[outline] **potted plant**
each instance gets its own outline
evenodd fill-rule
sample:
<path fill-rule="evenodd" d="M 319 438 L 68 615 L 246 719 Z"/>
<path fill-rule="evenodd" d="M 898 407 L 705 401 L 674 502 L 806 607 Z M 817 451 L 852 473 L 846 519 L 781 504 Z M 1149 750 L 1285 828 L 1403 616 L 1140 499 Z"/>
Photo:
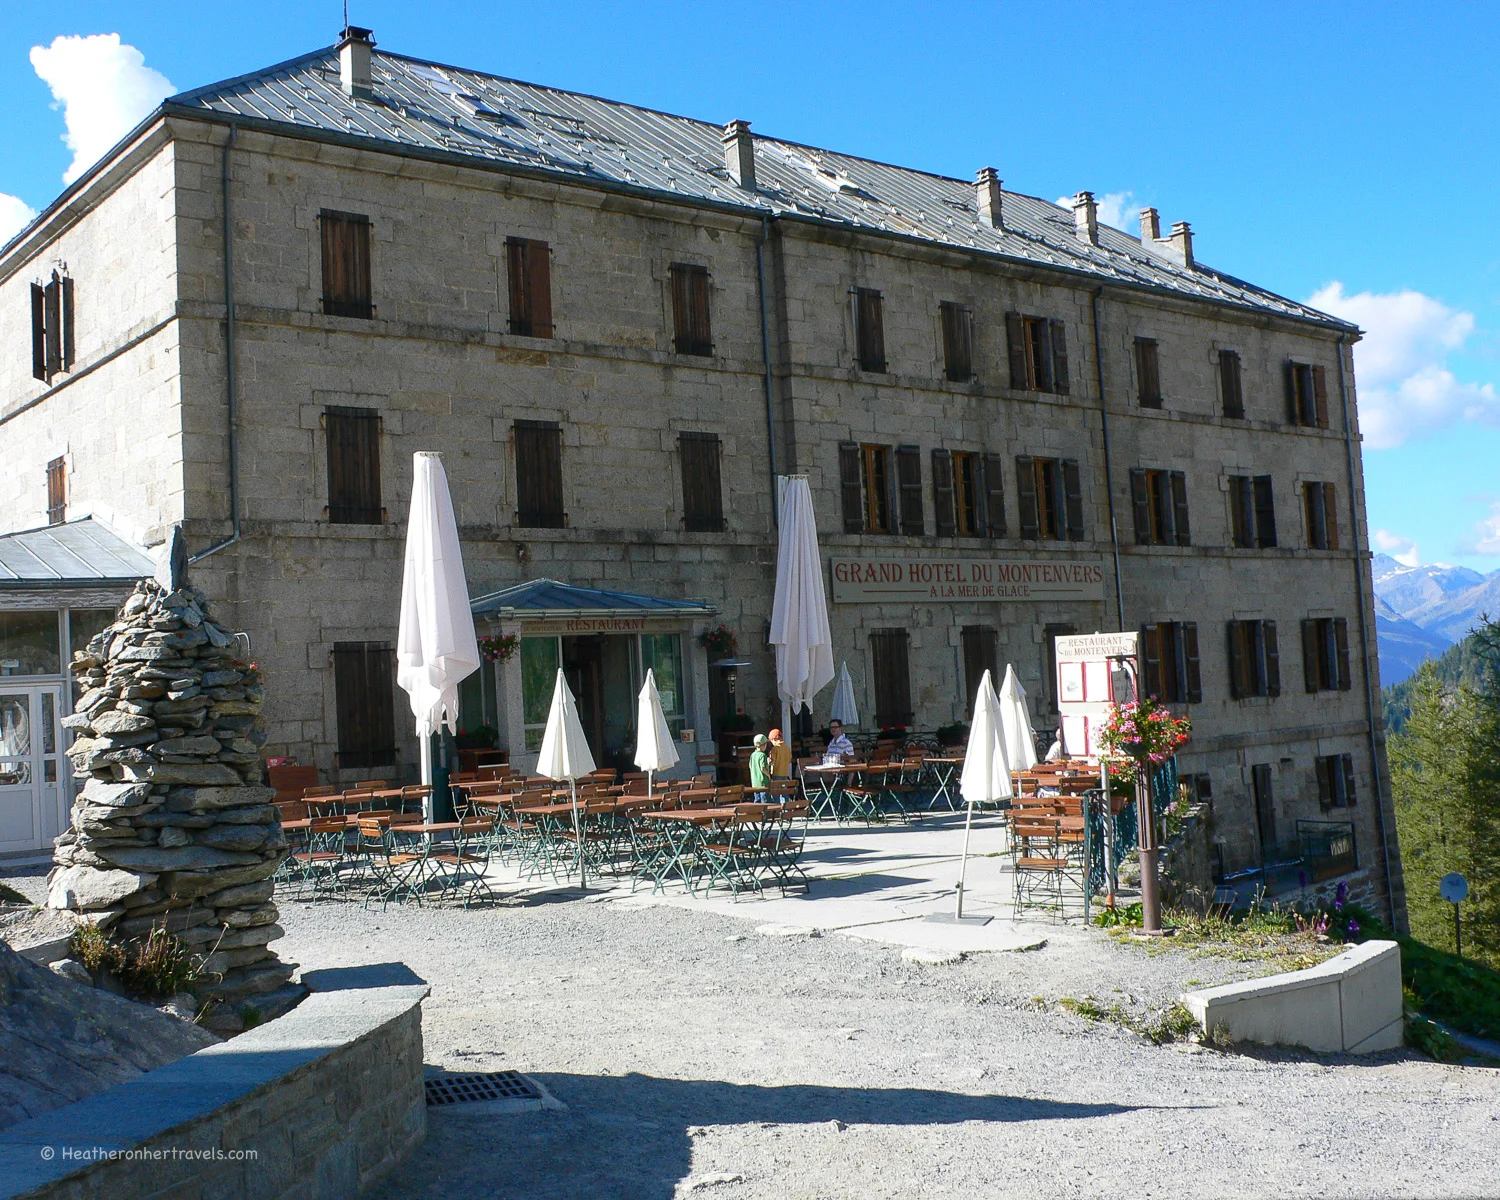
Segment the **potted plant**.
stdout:
<path fill-rule="evenodd" d="M 957 721 L 950 724 L 939 726 L 934 733 L 939 746 L 952 747 L 962 745 L 968 733 L 968 723 L 963 721 Z"/>
<path fill-rule="evenodd" d="M 498 663 L 508 661 L 519 649 L 519 636 L 515 634 L 504 635 L 482 636 L 477 639 L 480 652 L 489 661 Z"/>
<path fill-rule="evenodd" d="M 722 624 L 714 628 L 706 630 L 699 635 L 698 640 L 712 658 L 721 658 L 733 656 L 736 650 L 736 638 L 734 632 Z"/>
<path fill-rule="evenodd" d="M 482 724 L 470 730 L 460 729 L 455 735 L 455 744 L 458 749 L 465 750 L 490 749 L 495 748 L 498 732 L 495 728 L 486 724 Z"/>

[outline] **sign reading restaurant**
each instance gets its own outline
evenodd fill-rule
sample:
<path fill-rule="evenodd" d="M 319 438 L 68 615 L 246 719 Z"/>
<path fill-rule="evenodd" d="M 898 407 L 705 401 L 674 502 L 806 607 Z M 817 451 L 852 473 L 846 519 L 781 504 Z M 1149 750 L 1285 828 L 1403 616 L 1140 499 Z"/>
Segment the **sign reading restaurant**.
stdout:
<path fill-rule="evenodd" d="M 1104 567 L 1101 559 L 989 558 L 944 558 L 916 554 L 900 558 L 831 558 L 832 600 L 839 603 L 1046 600 L 1097 601 L 1104 600 Z"/>

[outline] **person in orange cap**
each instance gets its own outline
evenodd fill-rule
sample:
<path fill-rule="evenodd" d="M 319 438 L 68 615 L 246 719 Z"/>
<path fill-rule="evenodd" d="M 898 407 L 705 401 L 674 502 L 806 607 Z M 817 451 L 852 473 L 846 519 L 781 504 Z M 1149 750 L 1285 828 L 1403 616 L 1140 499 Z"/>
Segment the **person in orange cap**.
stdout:
<path fill-rule="evenodd" d="M 792 748 L 784 741 L 782 731 L 777 727 L 769 732 L 769 754 L 771 765 L 771 775 L 773 779 L 791 777 Z"/>

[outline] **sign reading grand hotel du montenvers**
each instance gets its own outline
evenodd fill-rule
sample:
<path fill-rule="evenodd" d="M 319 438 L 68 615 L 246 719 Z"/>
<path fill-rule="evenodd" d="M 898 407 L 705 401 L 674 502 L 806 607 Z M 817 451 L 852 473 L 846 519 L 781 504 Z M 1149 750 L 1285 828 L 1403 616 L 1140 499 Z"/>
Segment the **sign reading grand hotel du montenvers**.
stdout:
<path fill-rule="evenodd" d="M 946 558 L 915 553 L 901 558 L 831 558 L 832 598 L 835 603 L 1043 600 L 1101 601 L 1104 597 L 1104 569 L 1101 559 L 994 558 L 990 559 Z"/>

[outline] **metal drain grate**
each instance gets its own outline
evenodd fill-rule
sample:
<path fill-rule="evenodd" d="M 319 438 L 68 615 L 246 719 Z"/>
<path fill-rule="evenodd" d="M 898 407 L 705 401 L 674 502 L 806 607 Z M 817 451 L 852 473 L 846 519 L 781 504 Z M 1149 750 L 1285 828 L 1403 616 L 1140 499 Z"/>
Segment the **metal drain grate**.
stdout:
<path fill-rule="evenodd" d="M 485 1073 L 450 1074 L 425 1080 L 425 1093 L 427 1106 L 436 1106 L 506 1099 L 541 1099 L 541 1095 L 535 1086 L 514 1070 Z"/>

